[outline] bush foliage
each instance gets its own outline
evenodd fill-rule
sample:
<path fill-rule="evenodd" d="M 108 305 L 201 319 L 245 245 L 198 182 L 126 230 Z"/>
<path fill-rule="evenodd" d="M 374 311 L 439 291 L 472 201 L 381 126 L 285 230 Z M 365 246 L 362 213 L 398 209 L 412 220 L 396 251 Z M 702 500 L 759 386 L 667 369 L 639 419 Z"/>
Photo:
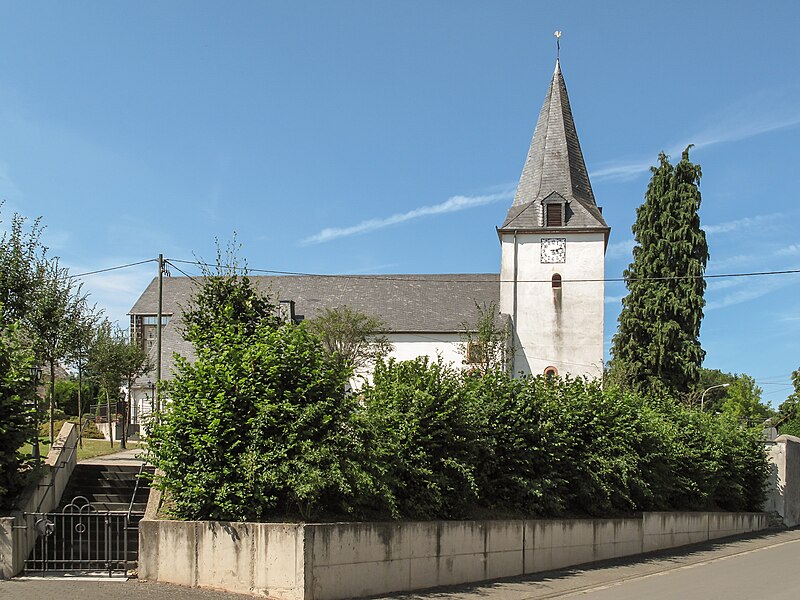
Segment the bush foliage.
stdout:
<path fill-rule="evenodd" d="M 34 431 L 29 404 L 34 392 L 28 369 L 33 360 L 21 346 L 15 328 L 0 330 L 0 510 L 10 507 L 14 497 L 26 483 L 20 449 L 26 441 L 33 437 Z"/>
<path fill-rule="evenodd" d="M 581 379 L 512 378 L 501 370 L 466 374 L 436 360 L 382 361 L 377 364 L 372 382 L 357 395 L 344 392 L 350 372 L 325 351 L 319 339 L 303 325 L 279 322 L 273 305 L 245 278 L 207 278 L 186 323 L 186 336 L 195 346 L 197 358 L 193 364 L 179 358 L 174 379 L 167 389 L 171 399 L 149 439 L 150 460 L 164 473 L 157 483 L 169 493 L 174 517 L 189 519 L 242 520 L 306 519 L 444 519 L 494 516 L 611 516 L 645 510 L 758 510 L 763 500 L 767 465 L 760 434 L 730 417 L 718 417 L 686 407 L 669 398 L 646 397 Z"/>
<path fill-rule="evenodd" d="M 255 289 L 249 278 L 208 277 L 193 309 L 185 314 L 186 336 L 194 344 L 198 359 L 193 363 L 178 358 L 176 377 L 166 389 L 171 400 L 157 425 L 151 431 L 148 444 L 152 462 L 164 473 L 160 484 L 171 492 L 176 514 L 181 517 L 222 520 L 259 520 L 279 514 L 298 515 L 305 520 L 321 512 L 346 513 L 354 511 L 351 504 L 367 494 L 372 480 L 364 469 L 364 449 L 355 430 L 357 398 L 344 392 L 349 373 L 335 367 L 312 335 L 302 326 L 277 321 L 272 304 Z"/>

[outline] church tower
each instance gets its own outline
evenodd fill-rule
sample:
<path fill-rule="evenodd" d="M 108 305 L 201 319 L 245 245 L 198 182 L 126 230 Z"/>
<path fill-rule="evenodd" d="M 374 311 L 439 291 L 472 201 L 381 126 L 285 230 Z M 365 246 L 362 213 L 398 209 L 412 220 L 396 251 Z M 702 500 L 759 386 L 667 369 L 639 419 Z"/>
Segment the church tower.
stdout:
<path fill-rule="evenodd" d="M 558 61 L 541 110 L 513 203 L 502 226 L 498 231 L 502 249 L 500 311 L 510 316 L 513 329 L 513 373 L 523 373 L 600 377 L 603 372 L 604 263 L 606 247 L 610 231 L 595 200 L 582 154 L 560 65 Z"/>

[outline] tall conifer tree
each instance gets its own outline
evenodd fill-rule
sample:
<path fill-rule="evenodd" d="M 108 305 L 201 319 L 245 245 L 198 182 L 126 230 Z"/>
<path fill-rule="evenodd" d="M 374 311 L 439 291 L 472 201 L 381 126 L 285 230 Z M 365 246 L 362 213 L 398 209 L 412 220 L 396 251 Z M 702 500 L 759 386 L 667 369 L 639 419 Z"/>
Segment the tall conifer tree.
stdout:
<path fill-rule="evenodd" d="M 659 166 L 650 168 L 653 174 L 633 228 L 636 244 L 633 250 L 633 261 L 624 274 L 629 292 L 623 301 L 618 330 L 613 339 L 611 369 L 612 379 L 640 391 L 666 391 L 679 395 L 686 394 L 697 383 L 704 354 L 699 341 L 699 333 L 703 315 L 705 283 L 703 276 L 709 255 L 704 231 L 700 228 L 699 209 L 701 202 L 699 187 L 701 168 L 689 160 L 689 146 L 684 151 L 680 162 L 674 168 L 663 151 L 659 156 Z"/>

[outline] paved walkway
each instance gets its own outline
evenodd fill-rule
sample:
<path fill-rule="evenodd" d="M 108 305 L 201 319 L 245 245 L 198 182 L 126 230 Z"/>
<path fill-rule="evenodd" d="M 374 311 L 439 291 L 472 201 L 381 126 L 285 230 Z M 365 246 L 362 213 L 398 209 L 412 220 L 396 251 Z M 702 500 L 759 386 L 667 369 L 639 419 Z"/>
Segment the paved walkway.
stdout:
<path fill-rule="evenodd" d="M 128 580 L 92 580 L 63 578 L 65 579 L 14 580 L 6 581 L 0 580 L 0 600 L 154 600 L 242 600 L 253 597 L 208 590 L 196 589 L 177 586 Z"/>
<path fill-rule="evenodd" d="M 671 552 L 598 564 L 485 584 L 385 597 L 395 600 L 537 600 L 549 598 L 581 597 L 622 599 L 657 598 L 725 598 L 731 600 L 757 598 L 794 599 L 800 586 L 800 570 L 791 566 L 800 564 L 800 529 L 752 535 L 726 542 L 708 543 Z M 92 581 L 65 578 L 58 580 L 22 580 L 0 581 L 0 600 L 36 600 L 53 598 L 60 600 L 227 600 L 241 600 L 248 596 L 132 580 Z"/>
<path fill-rule="evenodd" d="M 79 464 L 96 465 L 138 466 L 144 461 L 140 456 L 145 452 L 145 448 L 131 448 L 114 453 L 95 457 L 79 461 Z"/>

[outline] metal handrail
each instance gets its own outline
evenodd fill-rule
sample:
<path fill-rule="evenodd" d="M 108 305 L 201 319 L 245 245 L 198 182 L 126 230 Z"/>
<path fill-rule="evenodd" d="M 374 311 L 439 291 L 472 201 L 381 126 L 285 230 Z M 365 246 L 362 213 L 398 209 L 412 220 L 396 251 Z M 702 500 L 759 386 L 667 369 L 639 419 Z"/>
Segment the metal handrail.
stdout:
<path fill-rule="evenodd" d="M 126 518 L 126 528 L 130 520 L 132 509 L 139 487 L 142 474 L 144 469 L 145 464 L 143 461 L 140 466 L 139 471 L 136 478 L 136 481 L 132 497 L 130 502 L 129 507 Z"/>
<path fill-rule="evenodd" d="M 79 417 L 79 428 L 77 438 L 74 446 L 70 448 L 70 453 L 66 459 L 62 459 L 55 467 L 57 469 L 65 468 L 68 463 L 70 462 L 78 447 L 84 428 L 91 422 L 88 418 L 84 423 Z M 37 506 L 36 512 L 40 512 L 41 506 L 48 494 L 50 489 L 54 486 L 56 478 L 52 471 L 51 472 L 50 481 Z"/>

